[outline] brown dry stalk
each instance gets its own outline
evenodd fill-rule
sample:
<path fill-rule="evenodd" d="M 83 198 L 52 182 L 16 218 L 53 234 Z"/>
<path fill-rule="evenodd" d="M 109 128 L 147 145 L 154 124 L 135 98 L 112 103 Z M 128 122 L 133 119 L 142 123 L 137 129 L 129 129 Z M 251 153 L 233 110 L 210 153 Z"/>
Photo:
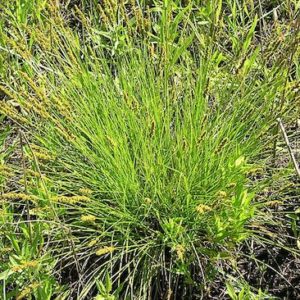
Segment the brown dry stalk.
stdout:
<path fill-rule="evenodd" d="M 282 132 L 285 142 L 286 145 L 292 161 L 294 165 L 297 174 L 300 178 L 300 169 L 297 161 L 291 147 L 286 131 L 281 119 L 279 117 L 277 120 L 280 128 Z"/>

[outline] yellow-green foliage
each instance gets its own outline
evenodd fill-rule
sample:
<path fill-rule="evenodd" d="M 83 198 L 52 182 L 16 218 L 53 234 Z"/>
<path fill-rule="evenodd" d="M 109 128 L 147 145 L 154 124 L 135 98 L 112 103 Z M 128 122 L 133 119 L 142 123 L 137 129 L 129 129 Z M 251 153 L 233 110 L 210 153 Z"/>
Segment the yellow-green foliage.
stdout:
<path fill-rule="evenodd" d="M 248 177 L 258 175 L 268 178 L 265 151 L 272 151 L 276 118 L 292 118 L 300 101 L 296 96 L 299 77 L 296 16 L 298 4 L 286 3 L 279 9 L 290 14 L 284 24 L 275 19 L 270 29 L 255 1 L 105 1 L 80 1 L 76 7 L 70 1 L 19 1 L 1 4 L 1 14 L 6 19 L 0 23 L 1 101 L 0 111 L 19 129 L 19 185 L 10 191 L 4 185 L 0 198 L 10 218 L 2 220 L 1 227 L 6 228 L 3 247 L 13 247 L 17 254 L 7 255 L 0 279 L 11 283 L 16 277 L 20 283 L 18 292 L 6 298 L 19 297 L 67 297 L 52 275 L 73 269 L 73 283 L 66 287 L 70 295 L 86 300 L 97 289 L 106 297 L 114 297 L 112 289 L 123 299 L 159 299 L 161 290 L 153 281 L 158 280 L 163 288 L 173 293 L 179 278 L 196 291 L 204 291 L 209 285 L 210 276 L 222 260 L 234 268 L 236 246 L 255 235 L 258 227 L 263 229 L 267 218 L 257 195 L 267 185 L 265 180 L 252 181 Z M 17 217 L 19 240 L 13 232 L 13 216 Z M 6 178 L 11 170 L 1 161 L 0 169 Z M 52 269 L 43 273 L 42 268 L 49 261 Z M 25 251 L 20 244 L 25 239 Z M 109 288 L 100 283 L 106 280 Z M 49 290 L 41 288 L 47 283 Z"/>

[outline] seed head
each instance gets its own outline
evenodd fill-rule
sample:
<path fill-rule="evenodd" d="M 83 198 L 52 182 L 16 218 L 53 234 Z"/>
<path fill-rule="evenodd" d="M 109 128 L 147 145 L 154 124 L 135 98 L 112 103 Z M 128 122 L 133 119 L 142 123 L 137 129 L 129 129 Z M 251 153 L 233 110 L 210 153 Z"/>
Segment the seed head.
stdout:
<path fill-rule="evenodd" d="M 212 208 L 210 206 L 202 204 L 200 204 L 196 207 L 196 210 L 199 214 L 203 214 L 207 212 L 212 210 Z"/>
<path fill-rule="evenodd" d="M 111 253 L 114 251 L 115 251 L 115 247 L 111 246 L 106 246 L 106 247 L 98 249 L 96 252 L 96 255 L 101 256 L 106 254 Z"/>
<path fill-rule="evenodd" d="M 81 217 L 81 221 L 83 222 L 87 222 L 94 223 L 96 219 L 96 217 L 92 215 L 82 215 Z"/>

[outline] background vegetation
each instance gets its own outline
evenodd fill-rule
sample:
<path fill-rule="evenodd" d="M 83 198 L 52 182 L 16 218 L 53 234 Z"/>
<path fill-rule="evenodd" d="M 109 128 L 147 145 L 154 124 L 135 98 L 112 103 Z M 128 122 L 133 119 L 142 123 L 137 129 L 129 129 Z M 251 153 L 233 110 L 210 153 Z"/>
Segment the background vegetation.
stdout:
<path fill-rule="evenodd" d="M 288 152 L 290 146 L 297 153 L 299 102 L 299 2 L 295 1 L 112 1 L 65 1 L 18 0 L 4 2 L 0 5 L 1 145 L 0 167 L 1 201 L 1 237 L 0 290 L 4 299 L 189 299 L 294 299 L 299 290 L 299 181 Z M 277 118 L 282 120 L 290 142 L 287 147 L 278 126 Z"/>

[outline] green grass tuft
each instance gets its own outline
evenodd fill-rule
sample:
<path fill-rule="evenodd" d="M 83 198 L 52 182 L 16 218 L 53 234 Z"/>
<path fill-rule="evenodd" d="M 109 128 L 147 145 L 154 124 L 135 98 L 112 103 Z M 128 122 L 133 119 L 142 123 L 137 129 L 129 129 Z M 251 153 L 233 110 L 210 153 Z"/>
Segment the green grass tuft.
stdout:
<path fill-rule="evenodd" d="M 295 63 L 298 49 L 293 42 L 284 43 L 268 57 L 267 45 L 263 44 L 259 26 L 262 20 L 254 6 L 237 7 L 237 1 L 219 1 L 215 4 L 181 6 L 179 1 L 164 1 L 145 9 L 141 6 L 117 5 L 100 9 L 95 7 L 87 14 L 75 7 L 73 17 L 66 20 L 58 6 L 41 2 L 40 11 L 31 12 L 33 17 L 27 19 L 31 6 L 3 6 L 7 24 L 1 30 L 2 91 L 5 96 L 0 110 L 19 126 L 23 159 L 24 185 L 25 196 L 18 199 L 27 202 L 28 221 L 45 222 L 49 243 L 46 247 L 50 257 L 57 261 L 55 273 L 73 270 L 69 292 L 80 299 L 91 296 L 98 285 L 98 291 L 107 297 L 113 292 L 121 299 L 160 299 L 163 295 L 203 293 L 220 270 L 219 264 L 224 261 L 233 267 L 237 245 L 254 236 L 259 239 L 256 229 L 264 227 L 265 222 L 262 202 L 257 200 L 260 192 L 266 185 L 266 158 L 272 150 L 277 117 L 289 117 L 297 105 L 294 89 L 298 67 Z M 13 77 L 9 76 L 10 71 L 4 59 L 9 59 L 13 65 Z M 14 201 L 13 196 L 3 189 L 2 198 Z M 77 19 L 79 30 L 72 28 L 72 18 Z M 293 41 L 294 37 L 292 29 L 286 39 Z M 281 50 L 288 54 L 286 59 L 278 60 L 282 54 Z M 261 180 L 250 180 L 256 174 Z M 11 13 L 17 11 L 17 19 Z"/>

